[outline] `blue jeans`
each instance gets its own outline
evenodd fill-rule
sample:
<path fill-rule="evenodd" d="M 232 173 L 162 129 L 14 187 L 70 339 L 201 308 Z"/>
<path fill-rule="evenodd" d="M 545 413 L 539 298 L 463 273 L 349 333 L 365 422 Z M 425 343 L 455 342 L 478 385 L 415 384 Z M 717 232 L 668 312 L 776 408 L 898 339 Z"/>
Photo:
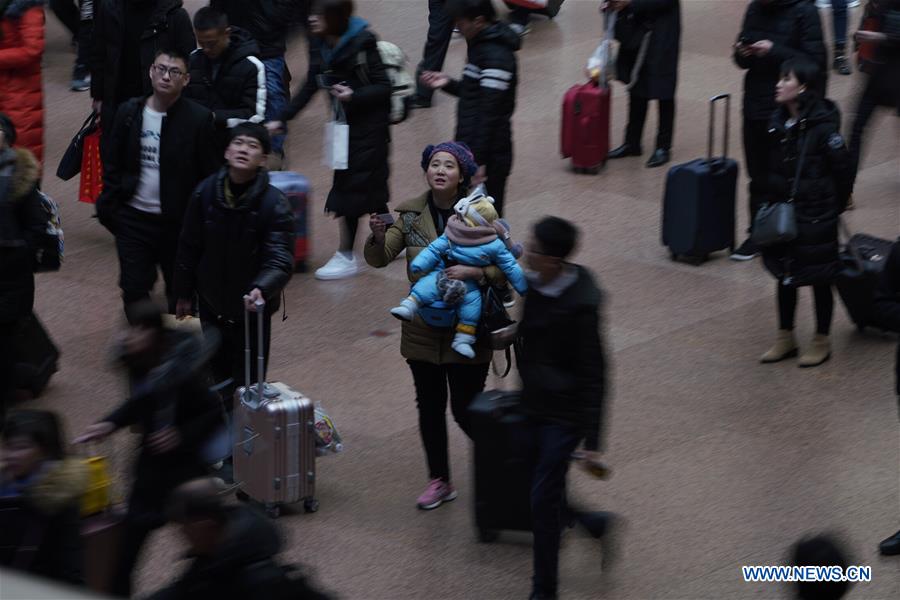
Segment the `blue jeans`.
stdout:
<path fill-rule="evenodd" d="M 832 10 L 832 15 L 834 34 L 834 41 L 836 45 L 842 45 L 846 43 L 848 20 L 847 0 L 831 0 Z"/>
<path fill-rule="evenodd" d="M 287 106 L 289 99 L 289 92 L 285 81 L 286 63 L 283 56 L 263 60 L 266 74 L 266 91 L 267 95 L 265 117 L 267 121 L 277 119 Z M 281 134 L 272 136 L 272 152 L 282 155 L 285 136 Z"/>
<path fill-rule="evenodd" d="M 531 487 L 532 526 L 534 539 L 533 554 L 534 573 L 533 578 L 533 590 L 544 595 L 555 596 L 558 584 L 558 558 L 563 515 L 566 477 L 572 452 L 577 448 L 583 437 L 574 427 L 563 424 L 531 419 L 525 426 L 515 428 L 515 447 L 523 452 L 526 459 L 534 465 Z"/>

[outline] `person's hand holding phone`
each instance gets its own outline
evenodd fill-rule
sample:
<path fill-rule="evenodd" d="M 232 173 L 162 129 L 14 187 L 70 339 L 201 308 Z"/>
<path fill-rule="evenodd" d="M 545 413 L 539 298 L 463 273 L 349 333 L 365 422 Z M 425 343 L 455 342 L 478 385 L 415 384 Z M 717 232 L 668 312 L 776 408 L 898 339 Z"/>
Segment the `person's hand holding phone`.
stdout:
<path fill-rule="evenodd" d="M 382 215 L 374 214 L 374 213 L 370 215 L 369 226 L 373 236 L 373 240 L 379 245 L 383 245 L 385 241 L 385 237 L 388 224 L 382 217 Z"/>
<path fill-rule="evenodd" d="M 772 41 L 768 40 L 761 40 L 749 45 L 749 48 L 752 54 L 758 57 L 763 57 L 768 55 L 774 45 Z"/>

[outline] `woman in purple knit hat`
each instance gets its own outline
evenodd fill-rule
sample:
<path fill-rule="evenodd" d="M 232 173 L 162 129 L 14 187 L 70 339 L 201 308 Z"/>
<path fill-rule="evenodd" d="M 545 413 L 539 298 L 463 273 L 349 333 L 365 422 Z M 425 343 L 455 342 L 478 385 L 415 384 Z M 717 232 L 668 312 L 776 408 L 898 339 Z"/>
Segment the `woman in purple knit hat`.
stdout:
<path fill-rule="evenodd" d="M 416 503 L 420 509 L 429 510 L 456 498 L 457 493 L 451 481 L 448 454 L 446 411 L 448 395 L 454 419 L 468 436 L 467 408 L 475 396 L 483 390 L 492 354 L 488 347 L 476 344 L 474 357 L 468 359 L 450 348 L 455 332 L 452 327 L 440 328 L 429 326 L 417 314 L 411 322 L 402 322 L 401 353 L 410 366 L 415 386 L 420 429 L 429 472 L 429 484 Z M 443 233 L 448 220 L 454 214 L 453 205 L 466 195 L 470 179 L 477 169 L 473 155 L 465 144 L 458 142 L 447 142 L 437 145 L 430 145 L 424 150 L 421 164 L 429 189 L 424 193 L 397 206 L 394 210 L 399 213 L 395 222 L 388 224 L 382 216 L 374 215 L 370 218 L 371 234 L 365 245 L 365 262 L 376 268 L 385 267 L 405 249 L 408 265 L 422 250 Z M 484 268 L 456 265 L 444 271 L 452 279 L 477 281 L 499 286 L 505 285 L 505 278 L 495 265 Z M 409 280 L 413 283 L 424 274 L 414 275 L 407 268 Z"/>

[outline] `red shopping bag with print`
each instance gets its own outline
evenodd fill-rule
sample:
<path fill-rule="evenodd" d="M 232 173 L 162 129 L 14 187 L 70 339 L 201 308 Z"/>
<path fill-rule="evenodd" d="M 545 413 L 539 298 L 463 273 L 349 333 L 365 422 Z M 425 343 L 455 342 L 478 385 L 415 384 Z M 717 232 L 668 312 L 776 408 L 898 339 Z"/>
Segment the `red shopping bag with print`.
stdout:
<path fill-rule="evenodd" d="M 99 126 L 96 130 L 84 137 L 82 163 L 78 201 L 94 204 L 102 191 L 102 181 L 103 173 L 100 149 L 100 141 L 101 131 Z"/>

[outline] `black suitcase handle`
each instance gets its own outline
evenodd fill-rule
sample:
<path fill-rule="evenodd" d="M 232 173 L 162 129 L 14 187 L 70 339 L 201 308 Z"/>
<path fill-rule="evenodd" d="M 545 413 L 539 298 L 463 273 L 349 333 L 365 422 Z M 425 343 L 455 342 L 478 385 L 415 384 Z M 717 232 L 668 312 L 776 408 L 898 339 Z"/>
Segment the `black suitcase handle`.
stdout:
<path fill-rule="evenodd" d="M 707 159 L 711 162 L 713 159 L 713 155 L 715 132 L 715 106 L 718 101 L 725 100 L 724 133 L 722 156 L 722 160 L 727 159 L 728 154 L 730 127 L 730 118 L 731 94 L 720 94 L 710 99 L 710 113 L 709 122 Z"/>

